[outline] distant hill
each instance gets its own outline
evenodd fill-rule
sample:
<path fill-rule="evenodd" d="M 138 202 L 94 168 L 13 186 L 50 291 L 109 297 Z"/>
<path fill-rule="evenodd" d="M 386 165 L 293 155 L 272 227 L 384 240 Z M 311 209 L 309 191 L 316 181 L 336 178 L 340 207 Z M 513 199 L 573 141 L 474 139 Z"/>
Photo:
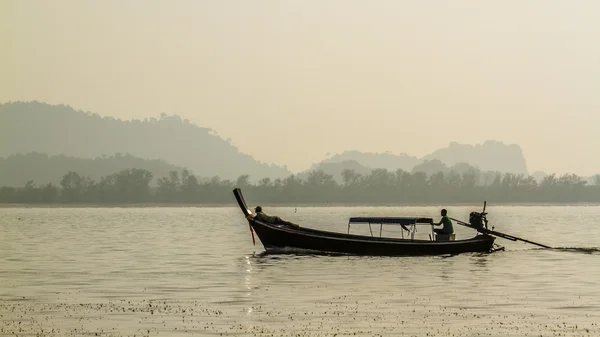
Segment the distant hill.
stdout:
<path fill-rule="evenodd" d="M 347 160 L 342 162 L 322 162 L 296 175 L 299 179 L 306 179 L 312 170 L 313 171 L 320 170 L 327 174 L 332 175 L 335 180 L 339 183 L 343 183 L 343 177 L 342 172 L 347 169 L 363 176 L 369 176 L 376 168 L 368 168 L 354 160 Z M 465 163 L 458 163 L 451 166 L 447 166 L 439 160 L 434 159 L 432 160 L 426 160 L 414 166 L 409 172 L 413 173 L 420 172 L 425 173 L 428 177 L 440 172 L 447 174 L 452 171 L 457 174 L 463 174 L 471 170 L 479 171 L 483 175 L 492 175 L 496 172 L 482 172 L 472 165 Z M 391 173 L 395 173 L 396 170 L 386 170 Z"/>
<path fill-rule="evenodd" d="M 297 174 L 297 177 L 301 179 L 306 179 L 311 171 L 316 170 L 322 170 L 324 173 L 332 175 L 338 183 L 343 183 L 342 172 L 347 169 L 352 170 L 356 173 L 363 175 L 369 175 L 373 169 L 364 166 L 354 160 L 347 160 L 342 162 L 323 162 L 318 164 L 314 166 L 310 169 Z"/>
<path fill-rule="evenodd" d="M 197 126 L 177 116 L 168 116 L 162 113 L 159 119 L 133 120 L 129 121 L 106 117 L 93 113 L 75 110 L 69 106 L 61 105 L 50 105 L 34 101 L 32 102 L 15 102 L 0 104 L 0 156 L 8 156 L 13 154 L 35 152 L 84 158 L 95 158 L 120 152 L 146 159 L 162 159 L 171 164 L 187 168 L 199 176 L 208 177 L 219 175 L 223 179 L 234 179 L 244 174 L 249 174 L 253 180 L 264 177 L 281 178 L 288 176 L 290 172 L 287 168 L 259 162 L 249 155 L 242 153 L 230 143 L 216 135 L 213 130 Z"/>
<path fill-rule="evenodd" d="M 481 171 L 492 171 L 507 172 L 528 175 L 528 172 L 525 158 L 521 149 L 518 145 L 507 145 L 501 142 L 488 140 L 482 144 L 472 145 L 460 144 L 453 142 L 447 147 L 438 150 L 422 158 L 425 160 L 437 159 L 449 166 L 462 162 L 478 167 Z"/>
<path fill-rule="evenodd" d="M 88 176 L 98 182 L 101 177 L 116 173 L 122 170 L 135 168 L 149 170 L 153 175 L 153 185 L 159 178 L 167 176 L 172 169 L 180 172 L 183 168 L 169 164 L 162 160 L 147 160 L 129 155 L 117 154 L 113 156 L 90 159 L 70 157 L 62 155 L 58 156 L 50 156 L 38 153 L 30 153 L 7 156 L 9 157 L 0 157 L 0 186 L 22 187 L 27 181 L 32 180 L 37 186 L 49 183 L 59 185 L 61 178 L 69 171 L 74 171 L 83 176 Z"/>
<path fill-rule="evenodd" d="M 399 169 L 407 171 L 416 171 L 431 172 L 436 171 L 436 167 L 443 171 L 444 165 L 448 168 L 453 167 L 458 164 L 467 164 L 478 168 L 482 171 L 490 171 L 507 172 L 528 175 L 526 161 L 521 149 L 518 145 L 509 145 L 496 141 L 487 141 L 482 144 L 474 145 L 464 145 L 453 142 L 448 147 L 437 150 L 430 154 L 420 158 L 404 154 L 397 155 L 389 153 L 365 153 L 357 151 L 348 151 L 335 155 L 312 166 L 310 170 L 314 169 L 325 163 L 338 163 L 349 160 L 355 161 L 364 167 L 373 169 L 382 168 L 392 171 Z"/>
<path fill-rule="evenodd" d="M 313 165 L 313 166 L 309 171 L 322 164 L 329 163 L 338 163 L 346 161 L 354 161 L 368 168 L 374 169 L 379 168 L 385 169 L 389 171 L 395 171 L 398 169 L 402 169 L 409 172 L 413 167 L 421 162 L 419 158 L 403 154 L 398 155 L 390 153 L 367 153 L 356 151 L 347 151 L 340 154 L 336 154 L 330 158 L 324 160 L 319 163 Z"/>
<path fill-rule="evenodd" d="M 423 172 L 430 176 L 436 173 L 441 172 L 445 174 L 449 172 L 450 168 L 445 164 L 439 160 L 434 159 L 432 160 L 426 160 L 416 165 L 412 169 L 411 173 L 419 172 Z"/>

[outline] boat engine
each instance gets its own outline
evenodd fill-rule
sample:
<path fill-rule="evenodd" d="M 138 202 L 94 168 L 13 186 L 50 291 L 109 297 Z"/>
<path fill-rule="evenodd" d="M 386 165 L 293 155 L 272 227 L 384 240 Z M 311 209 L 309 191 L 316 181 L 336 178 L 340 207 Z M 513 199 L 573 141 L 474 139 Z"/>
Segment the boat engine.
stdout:
<path fill-rule="evenodd" d="M 471 212 L 469 217 L 469 221 L 472 226 L 477 229 L 487 229 L 487 224 L 486 213 L 472 212 Z"/>

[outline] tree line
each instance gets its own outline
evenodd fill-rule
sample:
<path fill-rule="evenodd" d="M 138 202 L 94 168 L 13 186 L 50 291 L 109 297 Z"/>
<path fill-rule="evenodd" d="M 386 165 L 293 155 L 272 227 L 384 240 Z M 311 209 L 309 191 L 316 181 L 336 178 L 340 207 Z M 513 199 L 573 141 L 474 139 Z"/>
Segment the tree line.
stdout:
<path fill-rule="evenodd" d="M 476 169 L 470 169 L 465 172 L 439 172 L 429 175 L 423 172 L 409 172 L 402 170 L 391 172 L 384 169 L 376 169 L 365 175 L 347 169 L 342 172 L 340 182 L 336 181 L 333 176 L 320 170 L 312 171 L 303 179 L 291 175 L 283 179 L 264 178 L 252 183 L 249 175 L 243 175 L 235 180 L 221 180 L 218 176 L 207 179 L 199 179 L 187 170 L 171 170 L 168 175 L 158 178 L 155 184 L 151 184 L 154 178 L 150 171 L 143 169 L 125 169 L 116 173 L 104 176 L 98 181 L 73 171 L 66 172 L 57 186 L 51 183 L 40 185 L 28 180 L 23 187 L 0 187 L 0 203 L 45 204 L 59 203 L 70 204 L 82 203 L 96 204 L 160 203 L 165 204 L 231 204 L 235 202 L 232 193 L 234 187 L 241 187 L 248 200 L 254 203 L 279 204 L 323 204 L 332 203 L 355 204 L 390 204 L 477 203 L 485 200 L 498 203 L 568 203 L 583 202 L 600 203 L 600 175 L 596 175 L 591 185 L 580 176 L 569 174 L 559 176 L 552 174 L 538 182 L 533 177 L 508 173 L 481 172 Z"/>

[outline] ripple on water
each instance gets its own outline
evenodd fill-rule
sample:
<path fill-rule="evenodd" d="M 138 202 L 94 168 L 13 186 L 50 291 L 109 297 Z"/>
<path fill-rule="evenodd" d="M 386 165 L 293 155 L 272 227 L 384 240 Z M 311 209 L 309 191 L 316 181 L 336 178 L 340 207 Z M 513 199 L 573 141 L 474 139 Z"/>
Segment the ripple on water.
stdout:
<path fill-rule="evenodd" d="M 294 254 L 290 255 L 265 255 L 259 241 L 253 247 L 246 224 L 236 208 L 148 208 L 68 209 L 54 208 L 2 209 L 0 221 L 0 335 L 39 335 L 54 336 L 96 334 L 105 336 L 144 335 L 275 335 L 280 336 L 389 335 L 393 334 L 451 336 L 455 335 L 508 336 L 540 335 L 599 336 L 600 261 L 597 256 L 598 229 L 590 224 L 600 217 L 600 207 L 490 207 L 490 215 L 497 230 L 563 248 L 548 249 L 497 239 L 507 250 L 490 254 L 467 254 L 439 257 L 368 257 Z M 346 232 L 348 217 L 355 215 L 437 216 L 438 209 L 428 207 L 341 207 L 292 209 L 274 207 L 272 212 L 296 222 Z M 448 210 L 453 214 L 468 214 L 470 208 L 456 207 Z M 546 231 L 547 214 L 552 216 L 556 230 Z M 583 218 L 579 230 L 573 231 L 573 218 Z M 457 228 L 458 236 L 471 235 L 465 228 Z"/>

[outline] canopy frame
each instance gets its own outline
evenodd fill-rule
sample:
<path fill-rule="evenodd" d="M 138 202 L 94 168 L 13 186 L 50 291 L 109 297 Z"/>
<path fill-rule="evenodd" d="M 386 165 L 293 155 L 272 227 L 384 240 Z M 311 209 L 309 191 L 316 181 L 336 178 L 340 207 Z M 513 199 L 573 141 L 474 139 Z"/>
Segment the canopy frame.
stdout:
<path fill-rule="evenodd" d="M 417 225 L 430 225 L 432 233 L 430 236 L 430 240 L 436 237 L 432 218 L 403 217 L 353 217 L 349 219 L 348 226 L 348 235 L 349 233 L 351 224 L 356 224 L 360 223 L 369 225 L 371 236 L 373 236 L 372 224 L 380 224 L 380 237 L 382 237 L 382 229 L 384 224 L 389 225 L 400 225 L 402 237 L 404 240 L 404 231 L 409 232 L 411 240 L 414 240 L 415 233 L 417 232 Z"/>

